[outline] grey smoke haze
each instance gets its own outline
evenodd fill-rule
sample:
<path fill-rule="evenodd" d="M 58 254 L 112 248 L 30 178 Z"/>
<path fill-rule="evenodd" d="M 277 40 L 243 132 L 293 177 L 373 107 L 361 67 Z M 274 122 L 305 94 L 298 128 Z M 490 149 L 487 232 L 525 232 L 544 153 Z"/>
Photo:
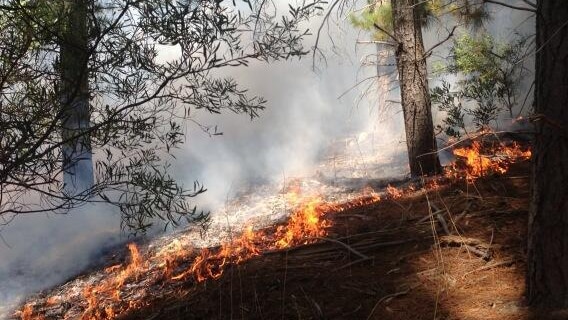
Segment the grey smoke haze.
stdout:
<path fill-rule="evenodd" d="M 356 95 L 356 91 L 339 101 L 338 96 L 354 84 L 357 78 L 357 65 L 349 63 L 338 64 L 333 62 L 333 69 L 328 69 L 318 76 L 310 70 L 311 61 L 307 61 L 278 63 L 267 67 L 257 65 L 245 70 L 240 70 L 234 76 L 254 92 L 264 95 L 269 100 L 269 108 L 263 112 L 260 118 L 252 121 L 242 116 L 228 115 L 221 117 L 202 117 L 200 121 L 217 124 L 223 132 L 222 136 L 209 137 L 195 128 L 190 128 L 186 150 L 180 153 L 180 163 L 187 167 L 176 168 L 188 179 L 196 178 L 205 183 L 210 191 L 199 200 L 209 199 L 214 202 L 223 201 L 230 189 L 244 180 L 261 180 L 270 181 L 287 176 L 308 173 L 311 166 L 318 155 L 334 138 L 350 136 L 367 129 L 373 115 L 363 103 L 358 109 L 353 106 Z M 392 139 L 386 135 L 384 139 Z"/>
<path fill-rule="evenodd" d="M 357 140 L 365 138 L 364 132 L 374 131 L 377 144 L 393 147 L 381 149 L 385 153 L 396 153 L 404 139 L 401 116 L 397 105 L 380 123 L 373 97 L 365 99 L 357 106 L 358 95 L 364 86 L 351 91 L 340 99 L 337 98 L 361 79 L 374 75 L 375 67 L 360 68 L 359 57 L 373 53 L 374 46 L 355 45 L 356 38 L 367 39 L 365 34 L 352 31 L 347 33 L 333 33 L 334 40 L 341 52 L 340 57 L 328 51 L 328 65 L 317 73 L 311 71 L 311 58 L 306 57 L 299 61 L 277 63 L 269 65 L 254 63 L 248 68 L 232 69 L 223 73 L 235 77 L 242 86 L 250 89 L 250 93 L 263 96 L 269 101 L 268 108 L 255 120 L 233 114 L 213 115 L 199 113 L 196 118 L 201 124 L 218 126 L 223 135 L 210 137 L 189 123 L 186 145 L 175 153 L 177 160 L 172 160 L 177 177 L 190 186 L 197 179 L 210 190 L 195 200 L 200 208 L 216 208 L 244 182 L 252 179 L 258 181 L 278 181 L 284 175 L 288 176 L 313 173 L 312 169 L 318 156 L 335 139 L 352 137 Z M 5 316 L 10 304 L 25 295 L 56 284 L 81 271 L 94 258 L 100 255 L 102 250 L 129 239 L 119 230 L 120 215 L 105 206 L 87 206 L 65 216 L 49 215 L 22 216 L 0 229 L 0 234 L 6 242 L 0 241 L 0 317 Z M 510 30 L 526 18 L 526 14 L 495 7 L 496 17 L 487 28 L 510 36 Z M 432 28 L 426 35 L 426 48 L 438 41 L 437 30 Z M 395 159 L 405 159 L 404 155 L 395 154 Z M 529 20 L 527 30 L 534 26 Z M 324 41 L 324 48 L 330 46 Z"/>

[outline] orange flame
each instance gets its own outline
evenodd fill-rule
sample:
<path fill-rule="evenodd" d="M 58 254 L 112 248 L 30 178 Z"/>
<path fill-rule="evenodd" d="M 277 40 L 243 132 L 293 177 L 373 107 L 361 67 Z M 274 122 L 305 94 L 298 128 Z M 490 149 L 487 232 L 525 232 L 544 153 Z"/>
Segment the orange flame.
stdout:
<path fill-rule="evenodd" d="M 531 149 L 523 150 L 516 142 L 512 142 L 514 143 L 509 147 L 504 147 L 503 149 L 503 153 L 505 153 L 509 158 L 514 159 L 518 159 L 527 160 L 531 158 L 532 154 Z"/>
<path fill-rule="evenodd" d="M 21 311 L 18 312 L 21 320 L 29 320 L 33 319 L 33 306 L 30 304 L 26 304 Z"/>
<path fill-rule="evenodd" d="M 471 181 L 490 173 L 502 174 L 508 171 L 510 165 L 513 161 L 521 159 L 525 160 L 531 158 L 531 151 L 522 149 L 516 142 L 509 146 L 501 145 L 495 148 L 487 150 L 492 156 L 482 153 L 483 145 L 478 141 L 474 141 L 470 147 L 456 148 L 453 152 L 455 156 L 465 159 L 465 176 L 466 180 Z M 458 177 L 461 175 L 455 162 L 447 173 L 448 176 Z"/>
<path fill-rule="evenodd" d="M 276 233 L 279 240 L 276 241 L 275 246 L 280 249 L 289 247 L 294 245 L 303 244 L 314 241 L 314 238 L 326 236 L 326 228 L 330 226 L 330 222 L 322 218 L 323 214 L 331 208 L 331 206 L 324 203 L 320 197 L 316 197 L 307 201 L 301 208 L 293 213 L 288 221 L 287 225 L 278 227 Z"/>
<path fill-rule="evenodd" d="M 142 256 L 134 243 L 129 243 L 128 247 L 130 254 L 130 263 L 122 269 L 122 265 L 116 265 L 105 269 L 105 272 L 114 275 L 95 286 L 85 286 L 82 293 L 87 306 L 81 318 L 82 320 L 93 319 L 112 319 L 116 318 L 116 311 L 110 306 L 103 307 L 101 301 L 103 297 L 112 298 L 114 301 L 121 302 L 121 290 L 127 280 L 134 276 L 136 281 L 138 276 L 144 269 L 144 264 Z"/>
<path fill-rule="evenodd" d="M 501 161 L 491 161 L 488 157 L 481 154 L 481 145 L 478 141 L 474 141 L 471 147 L 459 148 L 455 149 L 454 152 L 455 155 L 466 159 L 467 170 L 466 174 L 468 179 L 474 179 L 482 176 L 487 173 L 491 170 L 493 170 L 499 173 L 503 173 L 507 170 L 502 167 Z"/>
<path fill-rule="evenodd" d="M 123 293 L 127 282 L 137 281 L 140 276 L 155 277 L 146 283 L 152 285 L 161 281 L 174 281 L 190 279 L 197 283 L 210 279 L 217 279 L 222 276 L 225 268 L 230 265 L 239 264 L 261 254 L 266 250 L 283 249 L 298 245 L 311 243 L 327 235 L 332 223 L 327 217 L 330 213 L 336 213 L 353 208 L 370 205 L 380 201 L 381 197 L 370 187 L 364 188 L 358 196 L 346 202 L 340 203 L 326 202 L 321 196 L 300 197 L 300 188 L 298 183 L 285 195 L 285 199 L 295 207 L 287 223 L 276 228 L 272 235 L 262 230 L 255 231 L 252 227 L 245 228 L 242 234 L 214 249 L 203 249 L 196 251 L 176 240 L 166 247 L 152 254 L 142 255 L 135 244 L 127 245 L 130 252 L 129 263 L 115 265 L 105 269 L 103 279 L 96 285 L 85 285 L 82 292 L 84 312 L 81 319 L 114 319 L 126 313 L 131 309 L 140 308 L 145 304 L 143 294 L 138 298 L 124 301 Z M 473 176 L 488 170 L 490 164 L 493 165 L 490 158 L 481 155 L 481 145 L 474 143 L 473 148 L 456 149 L 456 155 L 467 159 L 468 170 L 467 174 Z M 393 199 L 401 198 L 407 192 L 415 189 L 411 185 L 406 191 L 389 185 L 386 189 L 387 197 Z M 511 157 L 530 157 L 530 151 L 523 151 L 519 146 L 515 145 L 503 153 Z M 34 311 L 34 306 L 27 303 L 19 313 L 22 319 L 32 319 Z M 52 297 L 46 300 L 46 304 L 56 303 L 56 299 Z M 439 187 L 435 181 L 427 187 L 427 189 Z M 193 261 L 188 266 L 180 267 L 192 257 Z M 156 272 L 152 272 L 151 265 L 157 268 Z M 67 298 L 63 297 L 58 300 L 63 301 Z"/>
<path fill-rule="evenodd" d="M 393 199 L 397 199 L 402 197 L 404 192 L 397 188 L 392 186 L 389 184 L 386 189 L 387 194 L 389 198 Z"/>

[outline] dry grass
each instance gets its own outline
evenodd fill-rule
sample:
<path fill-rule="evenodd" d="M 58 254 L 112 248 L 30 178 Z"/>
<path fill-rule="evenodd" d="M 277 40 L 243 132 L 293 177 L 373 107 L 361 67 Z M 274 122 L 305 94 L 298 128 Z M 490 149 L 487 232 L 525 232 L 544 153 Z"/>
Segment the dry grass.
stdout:
<path fill-rule="evenodd" d="M 529 319 L 529 310 L 523 306 L 525 242 L 528 204 L 528 163 L 514 165 L 506 176 L 484 178 L 477 181 L 475 186 L 461 182 L 440 187 L 427 193 L 417 192 L 396 200 L 383 201 L 376 205 L 337 214 L 328 238 L 317 243 L 288 250 L 273 252 L 254 258 L 244 264 L 230 267 L 221 279 L 196 285 L 181 286 L 157 299 L 147 308 L 127 317 L 134 319 Z"/>

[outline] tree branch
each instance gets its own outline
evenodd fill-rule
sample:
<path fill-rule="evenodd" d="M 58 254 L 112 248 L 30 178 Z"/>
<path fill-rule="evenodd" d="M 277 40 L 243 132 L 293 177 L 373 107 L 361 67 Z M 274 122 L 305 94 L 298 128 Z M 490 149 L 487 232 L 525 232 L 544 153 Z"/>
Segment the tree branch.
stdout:
<path fill-rule="evenodd" d="M 453 36 L 455 31 L 457 28 L 457 26 L 454 26 L 447 36 L 446 38 L 434 45 L 429 49 L 425 52 L 424 57 L 425 58 L 431 55 L 432 51 L 447 41 Z"/>
<path fill-rule="evenodd" d="M 384 33 L 388 36 L 398 45 L 399 41 L 390 33 L 383 28 L 378 25 L 378 24 L 375 23 L 373 24 L 375 28 Z"/>
<path fill-rule="evenodd" d="M 536 10 L 537 6 L 536 3 L 534 3 L 530 1 L 526 0 L 522 0 L 523 2 L 531 6 L 532 8 L 533 6 Z"/>
<path fill-rule="evenodd" d="M 512 5 L 498 1 L 494 0 L 483 0 L 484 3 L 489 3 L 506 7 L 517 10 L 526 11 L 536 13 L 536 6 L 533 10 L 533 8 L 521 7 Z M 522 1 L 525 2 L 527 1 Z"/>

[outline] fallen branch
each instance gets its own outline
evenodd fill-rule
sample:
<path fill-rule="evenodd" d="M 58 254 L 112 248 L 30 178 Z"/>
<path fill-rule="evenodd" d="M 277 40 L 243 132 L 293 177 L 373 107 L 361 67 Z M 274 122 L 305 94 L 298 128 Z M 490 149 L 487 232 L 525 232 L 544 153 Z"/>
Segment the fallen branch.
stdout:
<path fill-rule="evenodd" d="M 370 260 L 372 260 L 372 258 L 361 258 L 363 259 L 359 259 L 346 264 L 340 267 L 336 268 L 332 270 L 334 272 L 347 268 L 356 264 Z"/>
<path fill-rule="evenodd" d="M 466 237 L 448 235 L 440 237 L 440 245 L 444 244 L 450 246 L 460 246 L 465 247 L 467 251 L 473 253 L 476 255 L 487 261 L 491 260 L 492 256 L 491 244 L 488 244 L 478 239 L 474 238 L 464 238 Z"/>
<path fill-rule="evenodd" d="M 509 266 L 513 264 L 518 261 L 522 261 L 522 258 L 511 258 L 504 260 L 495 262 L 491 264 L 484 266 L 478 268 L 474 270 L 468 272 L 463 275 L 462 278 L 463 279 L 470 274 L 481 271 L 484 271 L 492 269 L 497 267 L 504 266 Z"/>
<path fill-rule="evenodd" d="M 444 231 L 447 235 L 450 235 L 451 233 L 450 231 L 447 223 L 443 217 L 442 213 L 440 212 L 435 215 L 438 221 L 442 227 Z"/>
<path fill-rule="evenodd" d="M 422 284 L 417 284 L 411 287 L 410 287 L 405 290 L 401 291 L 391 294 L 386 295 L 379 299 L 372 309 L 370 313 L 367 318 L 367 320 L 371 319 L 371 318 L 375 311 L 378 306 L 379 305 L 383 302 L 398 297 L 403 296 L 407 294 L 413 289 L 421 285 Z"/>
<path fill-rule="evenodd" d="M 369 257 L 352 248 L 352 247 L 340 241 L 334 239 L 321 237 L 317 237 L 314 239 L 330 242 L 341 245 L 349 251 L 360 257 L 362 259 L 366 259 L 366 260 L 370 259 Z"/>

